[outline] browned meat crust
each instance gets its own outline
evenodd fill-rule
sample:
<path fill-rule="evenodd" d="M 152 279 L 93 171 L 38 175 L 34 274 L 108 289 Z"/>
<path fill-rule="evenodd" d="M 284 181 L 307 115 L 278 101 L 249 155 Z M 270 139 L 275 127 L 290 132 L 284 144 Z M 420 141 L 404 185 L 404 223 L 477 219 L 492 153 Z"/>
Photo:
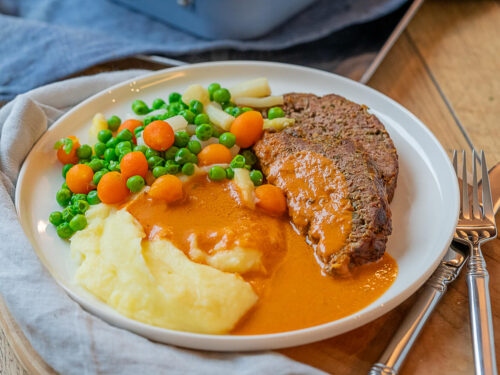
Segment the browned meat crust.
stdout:
<path fill-rule="evenodd" d="M 285 132 L 278 133 L 265 133 L 263 137 L 254 147 L 256 153 L 265 175 L 268 175 L 269 169 L 272 164 L 291 154 L 303 151 L 311 151 L 322 155 L 331 160 L 336 168 L 344 175 L 348 186 L 348 195 L 353 208 L 352 223 L 352 230 L 343 249 L 339 252 L 332 255 L 327 259 L 321 259 L 324 265 L 324 270 L 329 273 L 345 273 L 350 265 L 357 265 L 377 260 L 383 255 L 388 236 L 391 232 L 391 216 L 384 186 L 373 164 L 363 151 L 357 148 L 353 142 L 346 140 L 323 142 L 315 142 L 294 136 Z M 309 228 L 302 228 L 306 235 Z"/>
<path fill-rule="evenodd" d="M 288 134 L 314 141 L 333 144 L 340 139 L 347 139 L 354 142 L 356 146 L 364 150 L 375 165 L 384 183 L 389 202 L 392 200 L 396 186 L 398 171 L 398 156 L 394 145 L 382 123 L 376 117 L 368 112 L 366 106 L 360 105 L 334 94 L 319 97 L 312 94 L 290 93 L 284 95 L 284 103 L 283 108 L 287 117 L 291 117 L 297 120 L 296 125 L 283 130 Z"/>

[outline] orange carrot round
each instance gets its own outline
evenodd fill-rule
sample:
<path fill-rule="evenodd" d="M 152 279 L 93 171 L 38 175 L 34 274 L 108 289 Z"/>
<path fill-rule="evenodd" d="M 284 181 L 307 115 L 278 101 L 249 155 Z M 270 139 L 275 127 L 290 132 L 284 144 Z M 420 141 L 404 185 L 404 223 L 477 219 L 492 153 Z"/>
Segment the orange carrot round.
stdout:
<path fill-rule="evenodd" d="M 133 143 L 136 143 L 136 139 L 134 131 L 137 127 L 141 126 L 144 124 L 142 122 L 136 119 L 128 119 L 121 124 L 117 131 L 117 134 L 121 132 L 122 130 L 127 129 L 132 132 L 133 136 Z"/>
<path fill-rule="evenodd" d="M 251 146 L 261 137 L 263 130 L 263 118 L 260 112 L 254 111 L 248 111 L 238 116 L 233 122 L 230 129 L 231 133 L 235 134 L 236 140 L 236 144 L 243 148 L 247 148 Z"/>
<path fill-rule="evenodd" d="M 82 164 L 77 164 L 70 168 L 66 175 L 66 182 L 69 188 L 73 193 L 78 194 L 86 194 L 92 190 L 92 182 L 94 174 L 92 169 L 88 165 Z"/>
<path fill-rule="evenodd" d="M 256 202 L 256 206 L 262 209 L 271 215 L 275 216 L 279 216 L 285 213 L 287 208 L 285 196 L 283 192 L 279 187 L 269 184 L 263 184 L 265 185 L 258 186 L 255 190 Z"/>
<path fill-rule="evenodd" d="M 120 163 L 120 167 L 122 176 L 126 181 L 130 177 L 138 175 L 145 178 L 148 170 L 148 165 L 147 160 L 145 156 L 142 152 L 138 151 L 133 151 L 135 152 L 130 152 L 124 155 Z"/>
<path fill-rule="evenodd" d="M 142 135 L 145 143 L 151 148 L 158 151 L 164 151 L 171 147 L 175 140 L 175 136 L 171 126 L 167 122 L 160 120 L 156 120 L 147 125 L 144 129 Z"/>
<path fill-rule="evenodd" d="M 77 154 L 76 155 L 77 150 L 80 146 L 79 139 L 74 136 L 70 136 L 66 138 L 68 138 L 72 140 L 73 141 L 73 145 L 71 150 L 68 154 L 64 151 L 63 147 L 60 147 L 57 151 L 57 157 L 59 161 L 63 164 L 77 164 L 79 160 Z"/>
<path fill-rule="evenodd" d="M 126 199 L 129 194 L 129 191 L 126 185 L 126 181 L 119 172 L 113 171 L 107 173 L 103 175 L 98 184 L 97 189 L 97 193 L 99 198 L 103 203 L 110 204 L 114 204 L 119 203 Z"/>
<path fill-rule="evenodd" d="M 162 200 L 168 203 L 173 202 L 179 200 L 183 198 L 183 186 L 181 180 L 177 177 L 173 175 L 163 175 L 155 180 L 150 189 L 149 195 L 156 199 Z"/>
<path fill-rule="evenodd" d="M 202 149 L 198 155 L 198 164 L 201 166 L 216 164 L 227 164 L 231 163 L 232 157 L 230 150 L 225 146 L 221 144 L 211 144 Z"/>

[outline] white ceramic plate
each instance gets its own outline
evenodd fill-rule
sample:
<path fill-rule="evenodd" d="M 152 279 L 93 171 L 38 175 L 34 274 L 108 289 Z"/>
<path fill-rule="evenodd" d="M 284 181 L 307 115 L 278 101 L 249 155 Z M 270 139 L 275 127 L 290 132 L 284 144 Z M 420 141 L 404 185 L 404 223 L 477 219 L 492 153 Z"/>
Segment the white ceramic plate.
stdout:
<path fill-rule="evenodd" d="M 113 324 L 157 341 L 197 349 L 232 351 L 271 349 L 299 345 L 335 336 L 370 322 L 395 307 L 417 290 L 431 274 L 444 254 L 450 241 L 457 221 L 459 198 L 456 178 L 446 153 L 431 132 L 412 114 L 392 100 L 372 89 L 345 78 L 321 71 L 291 65 L 261 62 L 218 62 L 191 65 L 161 71 L 117 85 L 88 99 L 63 116 L 39 141 L 28 156 L 22 168 L 16 189 L 16 207 L 24 229 L 39 257 L 56 281 L 87 310 Z M 122 316 L 72 281 L 76 266 L 71 261 L 68 243 L 59 239 L 48 221 L 49 212 L 58 209 L 54 195 L 62 183 L 61 167 L 56 159 L 53 145 L 57 139 L 74 134 L 85 143 L 91 119 L 96 112 L 102 112 L 107 117 L 115 113 L 123 119 L 133 117 L 130 107 L 133 100 L 139 98 L 151 103 L 156 97 L 166 97 L 170 91 L 182 92 L 190 84 L 198 83 L 206 86 L 215 80 L 227 87 L 238 82 L 262 76 L 268 77 L 273 93 L 310 92 L 317 94 L 337 93 L 356 102 L 368 105 L 386 127 L 398 149 L 400 168 L 398 186 L 391 206 L 393 217 L 393 232 L 388 243 L 388 252 L 396 259 L 399 266 L 399 275 L 388 291 L 377 300 L 362 310 L 345 318 L 315 327 L 285 333 L 249 336 L 207 335 L 174 331 L 146 325 Z"/>

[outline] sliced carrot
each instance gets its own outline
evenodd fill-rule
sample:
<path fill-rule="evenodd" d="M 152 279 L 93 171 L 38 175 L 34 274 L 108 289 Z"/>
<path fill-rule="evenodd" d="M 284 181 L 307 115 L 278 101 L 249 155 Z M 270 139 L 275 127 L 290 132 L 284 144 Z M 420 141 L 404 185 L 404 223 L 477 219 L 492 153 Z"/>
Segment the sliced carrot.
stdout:
<path fill-rule="evenodd" d="M 221 144 L 211 144 L 202 149 L 198 155 L 198 164 L 201 166 L 216 164 L 227 164 L 231 163 L 232 157 L 230 150 L 225 146 Z"/>
<path fill-rule="evenodd" d="M 143 124 L 142 122 L 136 119 L 128 119 L 121 124 L 117 131 L 117 135 L 121 130 L 127 129 L 131 131 L 133 135 L 133 139 L 132 139 L 134 144 L 136 143 L 136 139 L 134 131 L 136 128 L 142 126 Z"/>
<path fill-rule="evenodd" d="M 66 182 L 69 188 L 73 193 L 78 194 L 87 194 L 93 189 L 92 182 L 94 174 L 92 169 L 88 165 L 82 164 L 77 164 L 70 168 L 66 175 Z"/>
<path fill-rule="evenodd" d="M 165 151 L 173 145 L 175 138 L 175 136 L 172 128 L 166 121 L 156 120 L 147 125 L 144 129 L 142 135 L 145 143 L 151 148 L 158 151 Z"/>
<path fill-rule="evenodd" d="M 110 204 L 114 204 L 119 203 L 126 199 L 129 195 L 129 191 L 126 185 L 126 181 L 119 172 L 113 171 L 107 173 L 103 175 L 98 184 L 97 189 L 97 193 L 99 198 L 103 203 Z"/>
<path fill-rule="evenodd" d="M 287 208 L 286 200 L 285 196 L 283 192 L 279 187 L 269 184 L 263 184 L 265 185 L 258 186 L 255 190 L 256 206 L 262 209 L 271 215 L 279 216 L 285 213 Z"/>
<path fill-rule="evenodd" d="M 163 175 L 155 180 L 151 187 L 149 191 L 149 195 L 156 199 L 162 200 L 168 203 L 173 202 L 179 200 L 183 198 L 183 188 L 182 181 L 177 177 L 173 175 Z"/>
<path fill-rule="evenodd" d="M 135 152 L 130 152 L 124 155 L 120 163 L 120 167 L 122 176 L 126 180 L 130 177 L 138 175 L 145 178 L 148 170 L 148 165 L 147 160 L 145 156 L 142 152 L 138 151 L 133 151 Z"/>
<path fill-rule="evenodd" d="M 64 151 L 63 147 L 60 147 L 57 151 L 57 157 L 59 161 L 63 164 L 77 164 L 79 160 L 77 154 L 76 156 L 76 151 L 80 146 L 79 139 L 74 136 L 68 136 L 70 137 L 66 137 L 73 141 L 73 145 L 71 150 L 68 154 Z"/>
<path fill-rule="evenodd" d="M 236 144 L 243 148 L 247 148 L 251 146 L 262 136 L 263 130 L 263 118 L 260 112 L 254 111 L 249 111 L 240 115 L 235 119 L 231 125 L 230 131 L 235 135 L 236 139 Z"/>

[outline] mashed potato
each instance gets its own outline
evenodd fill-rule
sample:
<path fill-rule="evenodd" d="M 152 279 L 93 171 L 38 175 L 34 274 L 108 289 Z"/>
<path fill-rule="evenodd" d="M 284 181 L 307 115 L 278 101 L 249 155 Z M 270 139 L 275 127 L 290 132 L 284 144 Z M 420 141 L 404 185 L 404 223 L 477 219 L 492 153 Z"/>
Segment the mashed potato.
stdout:
<path fill-rule="evenodd" d="M 86 214 L 88 222 L 87 228 L 76 233 L 71 240 L 71 252 L 80 265 L 75 276 L 77 282 L 122 314 L 145 323 L 171 329 L 202 333 L 220 334 L 229 332 L 239 320 L 257 302 L 257 296 L 250 285 L 239 276 L 191 261 L 184 253 L 167 240 L 144 241 L 145 234 L 142 228 L 131 214 L 124 210 L 117 210 L 102 203 L 91 208 Z"/>

